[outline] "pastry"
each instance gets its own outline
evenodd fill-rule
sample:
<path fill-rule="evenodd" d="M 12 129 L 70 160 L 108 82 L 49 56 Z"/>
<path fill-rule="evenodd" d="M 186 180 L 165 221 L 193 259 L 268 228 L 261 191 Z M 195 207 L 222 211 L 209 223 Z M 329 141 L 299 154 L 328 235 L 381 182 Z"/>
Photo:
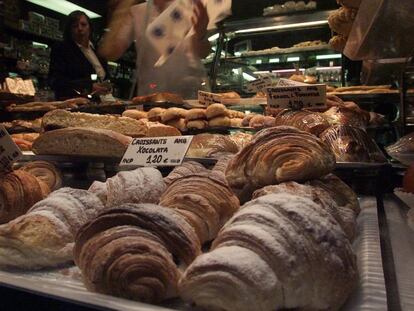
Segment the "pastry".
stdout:
<path fill-rule="evenodd" d="M 253 188 L 258 188 L 287 181 L 304 181 L 317 178 L 327 174 L 333 170 L 335 165 L 335 157 L 331 150 L 320 140 L 310 133 L 304 132 L 292 127 L 281 127 L 267 128 L 257 133 L 249 144 L 242 149 L 230 162 L 226 171 L 226 177 L 229 184 L 232 188 L 240 189 L 250 184 Z"/>
<path fill-rule="evenodd" d="M 43 127 L 46 131 L 51 130 L 71 127 L 94 128 L 98 129 L 111 130 L 127 136 L 136 137 L 141 137 L 146 136 L 148 128 L 146 122 L 125 117 L 121 117 L 110 115 L 98 115 L 86 113 L 73 113 L 63 110 L 55 110 L 48 113 L 43 117 L 42 122 Z"/>
<path fill-rule="evenodd" d="M 242 125 L 243 119 L 239 118 L 232 118 L 234 119 L 230 119 L 230 123 L 231 127 L 242 127 Z"/>
<path fill-rule="evenodd" d="M 161 121 L 164 123 L 168 123 L 169 121 L 173 121 L 177 119 L 186 118 L 187 112 L 187 110 L 180 108 L 169 108 L 163 113 L 161 117 Z"/>
<path fill-rule="evenodd" d="M 212 118 L 210 118 L 208 123 L 210 127 L 227 127 L 231 126 L 231 119 L 225 116 L 220 116 Z"/>
<path fill-rule="evenodd" d="M 21 170 L 17 170 L 9 173 L 4 173 L 0 175 L 0 224 L 6 223 L 25 213 L 36 203 L 44 198 L 50 193 L 50 189 L 45 184 L 30 173 Z"/>
<path fill-rule="evenodd" d="M 354 21 L 356 16 L 357 10 L 349 8 L 342 7 L 339 9 L 334 11 L 329 15 L 328 20 L 329 25 L 332 30 L 337 33 L 346 37 L 349 35 L 352 29 L 353 23 Z"/>
<path fill-rule="evenodd" d="M 237 133 L 230 135 L 229 138 L 237 145 L 239 150 L 246 146 L 251 140 L 253 136 L 252 134 L 241 132 L 237 132 Z"/>
<path fill-rule="evenodd" d="M 239 150 L 239 148 L 235 142 L 229 137 L 225 135 L 203 133 L 205 134 L 199 134 L 194 136 L 191 144 L 187 153 L 187 157 L 202 158 L 216 157 L 220 155 L 237 153 Z"/>
<path fill-rule="evenodd" d="M 234 310 L 243 311 L 258 310 L 269 311 L 281 309 L 320 310 L 339 310 L 358 283 L 358 276 L 356 259 L 349 241 L 334 217 L 319 205 L 308 198 L 289 194 L 270 194 L 247 203 L 227 222 L 214 241 L 210 252 L 200 256 L 188 267 L 179 283 L 180 296 L 186 301 L 208 310 Z"/>
<path fill-rule="evenodd" d="M 117 206 L 126 203 L 158 203 L 160 196 L 166 188 L 162 175 L 156 168 L 145 167 L 147 168 L 141 168 L 131 171 L 122 171 L 113 177 L 106 180 L 106 206 L 110 207 L 113 206 Z"/>
<path fill-rule="evenodd" d="M 184 118 L 180 118 L 178 119 L 174 119 L 167 122 L 166 121 L 166 125 L 168 125 L 176 128 L 182 132 L 186 132 L 187 130 L 187 128 L 186 123 Z"/>
<path fill-rule="evenodd" d="M 206 111 L 206 115 L 208 120 L 218 117 L 226 117 L 228 116 L 228 112 L 226 107 L 222 104 L 215 103 L 217 104 L 213 104 L 207 107 Z"/>
<path fill-rule="evenodd" d="M 161 117 L 166 110 L 166 109 L 158 107 L 155 107 L 148 111 L 147 116 L 149 121 L 156 122 L 161 122 Z"/>
<path fill-rule="evenodd" d="M 325 112 L 323 114 L 327 120 L 331 125 L 347 125 L 355 127 L 364 128 L 368 126 L 370 119 L 370 113 L 361 113 L 360 109 L 356 110 L 348 108 L 335 106 L 337 107 L 332 107 Z"/>
<path fill-rule="evenodd" d="M 46 161 L 34 161 L 26 164 L 22 167 L 20 169 L 25 171 L 31 174 L 41 180 L 47 184 L 51 191 L 54 191 L 62 187 L 62 175 L 60 171 L 51 163 Z"/>
<path fill-rule="evenodd" d="M 201 244 L 214 239 L 222 225 L 239 209 L 239 201 L 235 195 L 231 192 L 230 188 L 220 180 L 208 175 L 207 173 L 197 173 L 199 174 L 187 175 L 172 182 L 160 198 L 160 205 L 165 207 L 174 209 L 179 213 L 183 215 L 187 221 L 191 224 L 198 236 Z"/>
<path fill-rule="evenodd" d="M 128 146 L 132 142 L 132 138 L 123 135 L 109 130 L 96 129 L 90 128 L 66 128 L 57 130 L 46 132 L 39 137 L 33 144 L 33 151 L 35 154 L 58 155 L 92 156 L 105 157 L 111 157 L 122 158 L 126 151 Z"/>
<path fill-rule="evenodd" d="M 332 149 L 338 162 L 386 162 L 386 159 L 377 145 L 368 135 L 365 131 L 355 127 L 344 125 L 337 125 L 329 128 L 320 135 L 321 140 Z"/>
<path fill-rule="evenodd" d="M 199 120 L 205 120 L 206 118 L 206 110 L 204 109 L 195 108 L 189 110 L 186 116 L 186 120 L 188 121 Z"/>
<path fill-rule="evenodd" d="M 242 122 L 242 126 L 248 127 L 252 118 L 256 116 L 257 116 L 259 115 L 252 113 L 250 113 L 248 114 L 244 117 Z"/>
<path fill-rule="evenodd" d="M 275 125 L 278 126 L 284 125 L 285 126 L 292 126 L 299 129 L 313 134 L 317 136 L 322 132 L 328 128 L 330 124 L 324 115 L 320 113 L 311 111 L 303 110 L 296 111 L 288 110 L 281 110 L 275 117 Z"/>
<path fill-rule="evenodd" d="M 88 191 L 96 195 L 106 207 L 107 204 L 107 197 L 108 193 L 107 186 L 106 182 L 94 181 L 89 188 Z"/>
<path fill-rule="evenodd" d="M 125 110 L 122 114 L 123 117 L 127 117 L 138 120 L 143 119 L 147 119 L 148 117 L 147 113 L 146 112 L 134 109 L 129 109 L 131 110 Z"/>
<path fill-rule="evenodd" d="M 0 267 L 27 269 L 38 269 L 58 266 L 69 262 L 73 260 L 73 255 L 74 237 L 79 228 L 86 222 L 96 216 L 98 212 L 104 209 L 104 207 L 100 200 L 93 194 L 85 190 L 80 190 L 68 188 L 61 188 L 51 194 L 45 199 L 34 205 L 26 214 L 19 217 L 0 227 Z"/>
<path fill-rule="evenodd" d="M 228 110 L 228 116 L 233 119 L 234 118 L 238 118 L 243 119 L 245 117 L 245 113 L 239 111 L 233 110 Z"/>
<path fill-rule="evenodd" d="M 77 234 L 74 252 L 75 262 L 82 272 L 84 282 L 87 288 L 92 291 L 151 303 L 159 302 L 167 298 L 175 296 L 180 273 L 177 265 L 189 264 L 200 252 L 200 246 L 193 230 L 181 216 L 173 210 L 150 204 L 125 204 L 102 213 L 82 227 Z"/>
<path fill-rule="evenodd" d="M 149 122 L 148 124 L 148 128 L 147 137 L 161 137 L 176 136 L 180 136 L 182 135 L 180 131 L 176 128 L 172 126 L 162 124 L 157 122 L 158 123 Z"/>
<path fill-rule="evenodd" d="M 412 165 L 412 154 L 414 154 L 414 132 L 400 138 L 397 142 L 385 148 L 388 154 L 393 158 L 408 166 Z"/>
<path fill-rule="evenodd" d="M 209 123 L 205 120 L 202 120 L 201 119 L 197 120 L 187 121 L 187 123 L 186 127 L 189 129 L 196 129 L 200 130 L 205 129 L 208 127 Z"/>
<path fill-rule="evenodd" d="M 197 162 L 193 161 L 186 161 L 181 165 L 174 168 L 168 176 L 164 178 L 164 181 L 167 186 L 167 187 L 174 181 L 179 178 L 198 173 L 202 173 L 207 171 L 207 169 L 201 164 Z"/>
<path fill-rule="evenodd" d="M 329 44 L 333 50 L 337 51 L 342 53 L 344 51 L 348 38 L 342 35 L 338 35 L 334 36 L 330 39 Z"/>

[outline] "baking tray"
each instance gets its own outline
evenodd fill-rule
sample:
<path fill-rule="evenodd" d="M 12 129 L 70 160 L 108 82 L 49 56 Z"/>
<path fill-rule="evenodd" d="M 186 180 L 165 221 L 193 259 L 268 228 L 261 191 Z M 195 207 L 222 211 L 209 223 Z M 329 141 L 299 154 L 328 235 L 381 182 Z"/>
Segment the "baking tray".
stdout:
<path fill-rule="evenodd" d="M 73 266 L 62 269 L 37 272 L 14 272 L 0 271 L 0 285 L 60 300 L 108 310 L 145 311 L 190 310 L 195 310 L 177 299 L 165 303 L 161 306 L 154 306 L 114 297 L 88 292 L 83 286 L 79 270 Z M 357 288 L 348 300 L 342 311 L 368 310 L 387 311 L 387 301 L 381 256 L 380 239 L 376 201 L 375 197 L 365 197 L 360 199 L 362 210 L 358 218 L 357 229 L 358 234 L 353 246 L 358 258 L 359 276 L 359 283 Z"/>

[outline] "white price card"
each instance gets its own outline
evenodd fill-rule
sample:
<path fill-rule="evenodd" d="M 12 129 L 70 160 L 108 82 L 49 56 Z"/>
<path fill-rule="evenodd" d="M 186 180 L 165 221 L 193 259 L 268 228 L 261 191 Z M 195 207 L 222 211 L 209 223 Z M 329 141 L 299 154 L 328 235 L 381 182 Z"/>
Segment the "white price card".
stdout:
<path fill-rule="evenodd" d="M 270 76 L 266 76 L 250 82 L 246 84 L 245 89 L 246 87 L 246 91 L 251 93 L 256 92 L 264 91 L 265 89 L 270 87 L 275 86 L 275 82 L 273 78 Z"/>
<path fill-rule="evenodd" d="M 155 137 L 137 138 L 132 141 L 123 157 L 119 166 L 176 166 L 181 165 L 193 138 L 193 136 L 173 136 L 171 137 Z"/>
<path fill-rule="evenodd" d="M 277 87 L 288 86 L 305 86 L 309 85 L 309 84 L 292 80 L 283 78 L 279 79 L 279 80 L 277 84 Z"/>
<path fill-rule="evenodd" d="M 222 96 L 219 94 L 211 93 L 199 90 L 198 93 L 198 98 L 199 104 L 201 104 L 207 106 L 212 105 L 210 104 L 221 103 L 222 101 Z"/>
<path fill-rule="evenodd" d="M 14 142 L 3 125 L 0 125 L 0 171 L 4 171 L 10 168 L 12 164 L 22 156 L 22 153 L 20 149 Z"/>
<path fill-rule="evenodd" d="M 267 100 L 269 108 L 280 109 L 288 109 L 299 110 L 305 108 L 326 108 L 326 85 L 307 85 L 301 86 L 287 86 L 271 88 L 267 88 Z"/>

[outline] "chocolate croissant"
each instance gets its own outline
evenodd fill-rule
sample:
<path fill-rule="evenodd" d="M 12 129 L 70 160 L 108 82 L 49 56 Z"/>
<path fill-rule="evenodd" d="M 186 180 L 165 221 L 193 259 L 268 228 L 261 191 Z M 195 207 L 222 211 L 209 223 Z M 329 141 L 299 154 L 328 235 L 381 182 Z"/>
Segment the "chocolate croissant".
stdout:
<path fill-rule="evenodd" d="M 280 309 L 323 310 L 336 310 L 341 307 L 357 283 L 357 270 L 356 261 L 349 241 L 340 226 L 330 214 L 310 199 L 288 194 L 270 194 L 249 202 L 227 222 L 213 243 L 211 252 L 200 256 L 188 267 L 179 283 L 180 296 L 185 300 L 207 309 L 232 311 L 233 310 L 243 311 L 256 310 L 268 311 Z"/>
<path fill-rule="evenodd" d="M 310 133 L 304 132 L 292 127 L 280 127 L 271 128 L 265 129 L 259 132 L 254 136 L 252 141 L 237 154 L 229 163 L 226 170 L 226 177 L 229 184 L 232 188 L 241 189 L 247 185 L 255 189 L 268 185 L 276 184 L 287 181 L 304 181 L 317 178 L 326 175 L 334 169 L 335 163 L 335 157 L 331 150 L 320 140 Z"/>
<path fill-rule="evenodd" d="M 34 205 L 26 214 L 19 217 L 0 227 L 0 266 L 3 267 L 27 269 L 38 269 L 48 267 L 53 267 L 70 262 L 73 258 L 73 248 L 75 235 L 79 228 L 86 222 L 97 215 L 104 207 L 98 197 L 88 191 L 68 188 L 61 188 L 51 194 L 45 199 Z"/>
<path fill-rule="evenodd" d="M 108 210 L 102 213 L 82 227 L 77 234 L 74 252 L 75 262 L 82 272 L 84 283 L 88 289 L 96 292 L 113 295 L 146 302 L 158 302 L 164 299 L 175 295 L 180 274 L 177 264 L 189 265 L 200 253 L 200 245 L 193 229 L 183 218 L 173 210 L 150 204 L 126 204 L 119 207 Z"/>
<path fill-rule="evenodd" d="M 180 214 L 192 225 L 198 236 L 201 243 L 214 239 L 222 225 L 239 209 L 239 201 L 222 179 L 217 178 L 213 175 L 207 173 L 201 174 L 202 173 L 185 176 L 174 181 L 164 193 L 160 200 L 160 205 L 169 208 L 174 209 Z"/>
<path fill-rule="evenodd" d="M 6 223 L 11 220 L 26 213 L 33 205 L 44 198 L 50 193 L 50 189 L 45 183 L 29 173 L 21 170 L 16 170 L 16 171 L 0 175 L 0 223 Z"/>

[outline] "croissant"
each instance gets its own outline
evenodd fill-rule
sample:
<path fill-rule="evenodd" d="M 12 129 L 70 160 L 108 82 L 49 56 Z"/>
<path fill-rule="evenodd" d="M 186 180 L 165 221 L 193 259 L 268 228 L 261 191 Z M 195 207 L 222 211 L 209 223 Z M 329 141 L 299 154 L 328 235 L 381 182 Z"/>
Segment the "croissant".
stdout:
<path fill-rule="evenodd" d="M 121 206 L 105 211 L 83 226 L 77 234 L 74 252 L 75 262 L 82 272 L 85 285 L 90 290 L 101 293 L 113 295 L 146 302 L 158 302 L 164 299 L 175 295 L 180 272 L 174 260 L 187 265 L 191 263 L 200 253 L 200 245 L 194 231 L 182 217 L 173 210 L 150 204 L 125 204 Z"/>
<path fill-rule="evenodd" d="M 259 188 L 268 185 L 280 183 L 286 181 L 303 181 L 320 177 L 326 175 L 334 169 L 335 163 L 335 158 L 331 150 L 316 137 L 310 133 L 304 132 L 292 127 L 283 127 L 282 126 L 262 130 L 255 135 L 252 141 L 237 154 L 229 163 L 226 170 L 226 177 L 229 184 L 232 188 L 240 189 L 250 184 L 254 188 Z"/>
<path fill-rule="evenodd" d="M 270 194 L 287 193 L 287 194 L 298 195 L 302 197 L 308 198 L 319 205 L 335 219 L 344 231 L 351 242 L 356 237 L 356 220 L 357 214 L 351 206 L 347 204 L 343 206 L 338 205 L 329 192 L 324 189 L 323 187 L 307 185 L 303 185 L 295 182 L 288 182 L 276 185 L 267 186 L 254 192 L 253 199 Z"/>
<path fill-rule="evenodd" d="M 34 205 L 26 214 L 19 217 L 0 227 L 0 266 L 3 267 L 27 269 L 38 269 L 48 267 L 53 267 L 70 262 L 73 258 L 73 253 L 74 237 L 79 228 L 86 222 L 97 215 L 98 211 L 103 210 L 104 207 L 100 200 L 93 194 L 85 190 L 80 190 L 68 188 L 62 188 L 52 193 L 45 199 Z"/>
<path fill-rule="evenodd" d="M 45 161 L 34 161 L 26 164 L 20 169 L 30 173 L 47 184 L 52 191 L 56 190 L 62 187 L 62 177 L 61 173 L 52 163 Z"/>
<path fill-rule="evenodd" d="M 193 227 L 197 234 L 201 243 L 211 240 L 214 238 L 221 227 L 239 208 L 239 201 L 226 184 L 212 175 L 206 174 L 189 175 L 176 180 L 168 188 L 161 197 L 160 201 L 160 205 L 165 207 L 174 209 L 180 214 L 184 216 Z"/>
<path fill-rule="evenodd" d="M 0 176 L 0 223 L 5 223 L 17 217 L 26 213 L 33 205 L 47 196 L 50 192 L 49 187 L 30 173 L 21 170 L 17 170 Z"/>
<path fill-rule="evenodd" d="M 98 182 L 94 182 L 89 189 L 89 191 L 98 195 L 107 207 L 115 206 L 126 203 L 158 203 L 160 197 L 166 188 L 165 183 L 161 174 L 157 169 L 148 167 L 146 168 L 141 168 L 131 171 L 124 171 L 120 172 L 112 178 L 108 178 L 105 183 Z"/>
<path fill-rule="evenodd" d="M 198 306 L 214 310 L 239 311 L 258 310 L 269 311 L 277 309 L 336 310 L 340 308 L 354 288 L 357 281 L 357 270 L 356 261 L 349 241 L 340 226 L 330 214 L 310 199 L 288 194 L 270 194 L 249 202 L 227 222 L 213 243 L 211 252 L 200 256 L 187 268 L 179 283 L 179 295 L 186 301 L 193 302 Z"/>
<path fill-rule="evenodd" d="M 185 176 L 207 171 L 205 167 L 201 164 L 197 162 L 193 161 L 187 161 L 189 162 L 185 162 L 181 165 L 174 168 L 168 176 L 164 178 L 164 183 L 168 186 L 175 180 Z"/>
<path fill-rule="evenodd" d="M 283 110 L 275 116 L 275 126 L 292 126 L 297 128 L 303 131 L 311 133 L 317 136 L 326 129 L 330 126 L 328 121 L 323 114 L 316 112 L 304 110 L 295 111 L 289 110 Z"/>

